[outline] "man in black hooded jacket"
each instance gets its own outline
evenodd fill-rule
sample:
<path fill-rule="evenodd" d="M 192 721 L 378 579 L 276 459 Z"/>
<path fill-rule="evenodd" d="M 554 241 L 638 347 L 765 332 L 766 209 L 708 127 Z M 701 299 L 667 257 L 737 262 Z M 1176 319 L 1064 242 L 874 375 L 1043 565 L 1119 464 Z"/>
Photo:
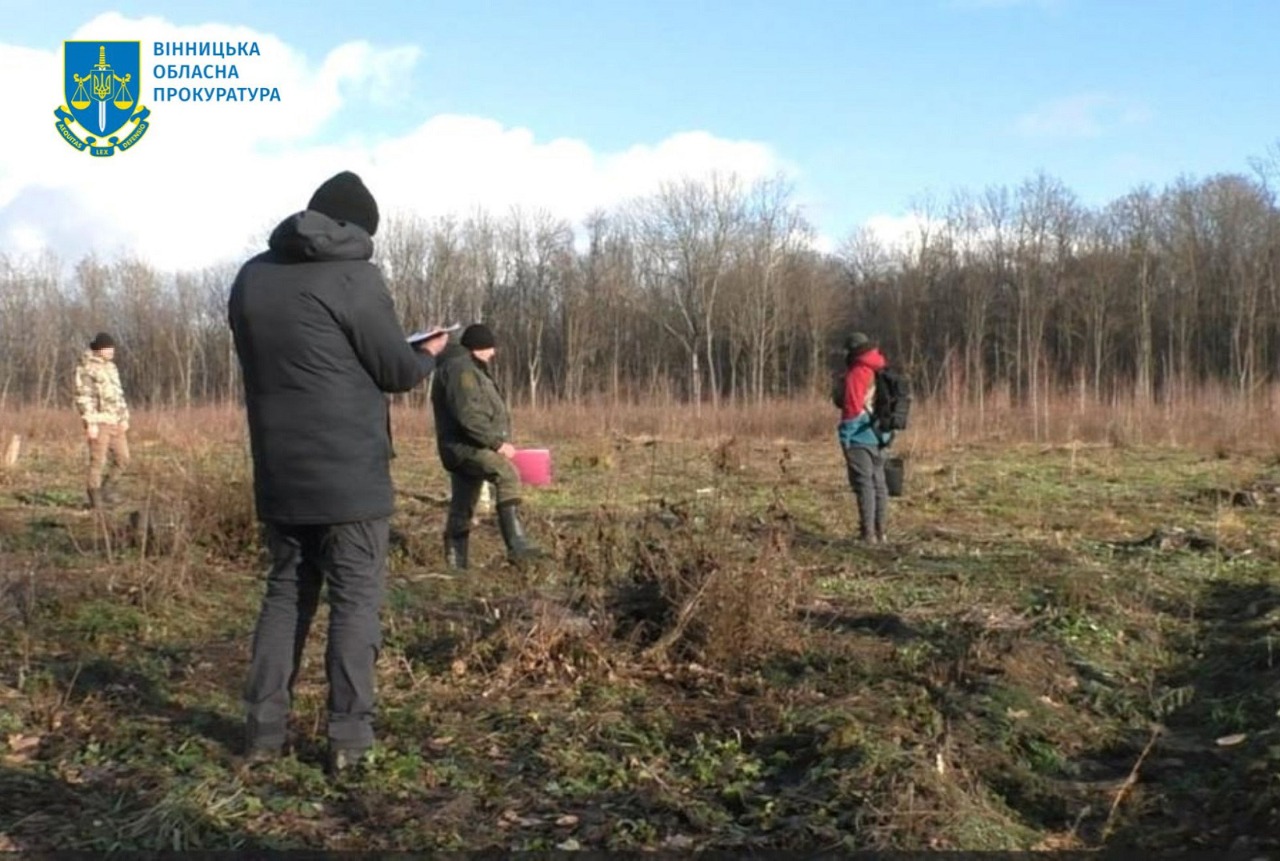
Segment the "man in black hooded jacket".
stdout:
<path fill-rule="evenodd" d="M 232 286 L 228 310 L 243 379 L 253 463 L 255 503 L 273 561 L 255 633 L 246 691 L 246 743 L 251 758 L 273 757 L 283 749 L 293 684 L 322 587 L 327 585 L 330 614 L 327 648 L 329 766 L 335 772 L 361 760 L 373 744 L 374 666 L 380 642 L 380 618 L 393 498 L 389 459 L 393 456 L 387 393 L 411 390 L 431 372 L 448 336 L 428 340 L 416 350 L 407 343 L 382 276 L 370 261 L 379 217 L 376 202 L 357 175 L 343 171 L 319 186 L 305 211 L 289 216 L 274 229 L 266 250 L 243 265 Z"/>

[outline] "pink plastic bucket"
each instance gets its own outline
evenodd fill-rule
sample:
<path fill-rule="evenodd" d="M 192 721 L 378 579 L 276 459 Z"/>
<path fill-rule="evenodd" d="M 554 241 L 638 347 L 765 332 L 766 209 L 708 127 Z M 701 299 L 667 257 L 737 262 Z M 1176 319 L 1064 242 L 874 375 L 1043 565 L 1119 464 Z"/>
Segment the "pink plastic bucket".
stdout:
<path fill-rule="evenodd" d="M 551 458 L 549 449 L 521 449 L 516 452 L 513 458 L 513 463 L 523 484 L 535 486 L 543 486 L 551 483 Z"/>

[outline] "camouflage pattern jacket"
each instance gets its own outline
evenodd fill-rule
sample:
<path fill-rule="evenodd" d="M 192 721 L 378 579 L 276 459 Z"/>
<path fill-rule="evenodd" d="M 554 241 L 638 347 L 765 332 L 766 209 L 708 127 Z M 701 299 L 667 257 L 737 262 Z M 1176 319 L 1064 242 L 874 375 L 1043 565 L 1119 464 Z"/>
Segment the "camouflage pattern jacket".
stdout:
<path fill-rule="evenodd" d="M 75 372 L 75 404 L 85 425 L 110 424 L 123 424 L 129 421 L 129 412 L 115 362 L 98 356 L 92 350 L 83 352 Z"/>

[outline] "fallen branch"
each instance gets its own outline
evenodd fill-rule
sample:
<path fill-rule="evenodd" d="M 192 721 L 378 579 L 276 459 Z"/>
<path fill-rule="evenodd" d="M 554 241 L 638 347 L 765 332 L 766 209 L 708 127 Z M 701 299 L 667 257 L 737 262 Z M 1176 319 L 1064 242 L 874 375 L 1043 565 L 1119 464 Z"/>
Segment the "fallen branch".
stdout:
<path fill-rule="evenodd" d="M 696 610 L 703 600 L 712 579 L 717 575 L 713 572 L 700 585 L 697 591 L 684 605 L 679 612 L 674 626 L 655 643 L 644 651 L 644 655 L 648 658 L 665 654 L 667 650 L 683 636 Z"/>
<path fill-rule="evenodd" d="M 1140 754 L 1128 776 L 1117 791 L 1112 803 L 1102 831 L 1102 838 L 1104 843 L 1110 836 L 1119 807 L 1125 798 L 1138 781 L 1138 777 L 1141 767 L 1162 734 L 1163 728 L 1157 725 L 1153 730 L 1151 738 Z"/>
<path fill-rule="evenodd" d="M 1120 540 L 1107 542 L 1110 546 L 1121 549 L 1149 548 L 1163 550 L 1174 550 L 1189 549 L 1199 551 L 1214 551 L 1228 559 L 1234 555 L 1232 551 L 1213 538 L 1179 527 L 1162 528 L 1157 527 L 1147 537 L 1131 540 Z"/>

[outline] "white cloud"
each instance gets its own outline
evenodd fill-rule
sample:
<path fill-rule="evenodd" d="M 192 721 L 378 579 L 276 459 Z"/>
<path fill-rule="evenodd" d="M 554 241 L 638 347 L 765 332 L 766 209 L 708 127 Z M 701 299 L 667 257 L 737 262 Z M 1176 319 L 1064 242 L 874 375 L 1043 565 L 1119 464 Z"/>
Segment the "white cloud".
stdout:
<path fill-rule="evenodd" d="M 808 247 L 817 253 L 826 255 L 834 253 L 838 250 L 839 244 L 832 236 L 824 233 L 816 233 L 805 240 Z"/>
<path fill-rule="evenodd" d="M 351 42 L 343 45 L 331 52 L 325 64 L 325 73 L 332 82 L 349 80 L 358 91 L 362 87 L 373 103 L 379 105 L 392 105 L 403 92 L 406 84 L 420 55 L 419 49 L 415 45 L 383 50 L 376 49 L 367 42 Z"/>
<path fill-rule="evenodd" d="M 19 255 L 28 256 L 34 256 L 48 246 L 48 238 L 37 228 L 19 225 L 7 230 L 4 239 L 4 245 L 15 250 Z"/>
<path fill-rule="evenodd" d="M 897 255 L 915 253 L 920 248 L 922 237 L 931 235 L 936 236 L 941 225 L 919 214 L 912 213 L 901 216 L 883 214 L 872 216 L 864 223 L 864 227 L 878 242 L 884 251 Z"/>
<path fill-rule="evenodd" d="M 60 141 L 52 112 L 63 102 L 61 45 L 51 50 L 0 44 L 0 77 L 43 84 L 8 89 L 10 115 L 0 167 L 0 250 L 25 252 L 41 240 L 69 260 L 94 251 L 103 256 L 131 252 L 163 269 L 192 269 L 239 258 L 261 246 L 267 232 L 281 217 L 302 208 L 314 187 L 340 169 L 361 173 L 387 216 L 407 211 L 423 216 L 470 212 L 481 206 L 501 214 L 513 205 L 538 206 L 571 220 L 655 188 L 662 180 L 712 171 L 736 172 L 749 180 L 789 169 L 764 143 L 725 140 L 705 131 L 691 131 L 610 153 L 594 151 L 586 142 L 571 139 L 539 140 L 530 129 L 506 127 L 497 119 L 456 115 L 433 115 L 394 137 L 339 126 L 343 106 L 389 103 L 421 54 L 417 45 L 379 48 L 358 40 L 337 46 L 317 63 L 272 35 L 225 24 L 178 26 L 158 17 L 132 19 L 109 12 L 79 27 L 68 39 L 142 40 L 143 80 L 138 102 L 152 110 L 150 129 L 134 150 L 99 160 Z M 279 87 L 279 103 L 203 103 L 155 102 L 154 86 L 199 84 L 157 80 L 151 71 L 156 62 L 195 62 L 190 58 L 152 58 L 152 44 L 158 42 L 258 42 L 261 56 L 234 58 L 240 77 L 230 85 Z"/>
<path fill-rule="evenodd" d="M 1079 139 L 1098 138 L 1119 127 L 1146 123 L 1151 117 L 1151 112 L 1146 106 L 1101 93 L 1084 93 L 1048 102 L 1021 116 L 1015 122 L 1015 130 L 1022 136 L 1036 138 Z"/>

